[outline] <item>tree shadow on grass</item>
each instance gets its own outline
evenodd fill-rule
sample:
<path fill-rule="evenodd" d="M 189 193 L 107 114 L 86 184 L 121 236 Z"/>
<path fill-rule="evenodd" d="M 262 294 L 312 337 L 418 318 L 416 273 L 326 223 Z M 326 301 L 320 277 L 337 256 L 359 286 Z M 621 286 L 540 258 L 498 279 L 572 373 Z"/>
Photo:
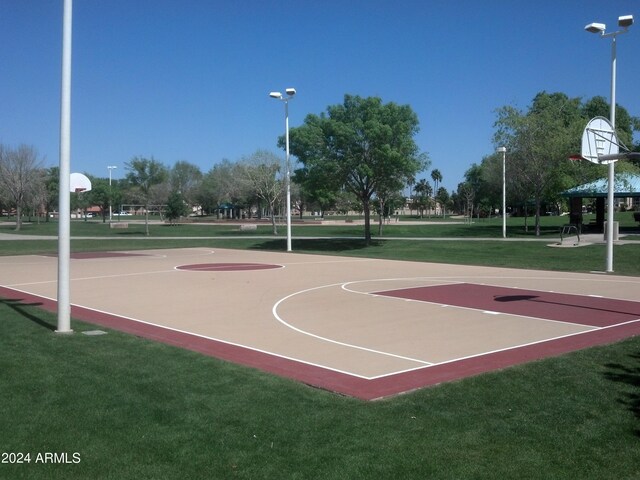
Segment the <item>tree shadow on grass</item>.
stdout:
<path fill-rule="evenodd" d="M 23 301 L 18 299 L 0 299 L 0 303 L 7 306 L 26 319 L 31 321 L 40 326 L 52 331 L 56 331 L 56 326 L 49 323 L 38 316 L 32 313 L 33 307 L 38 307 L 43 304 L 39 302 L 31 303 L 23 303 Z"/>
<path fill-rule="evenodd" d="M 144 230 L 128 230 L 126 231 L 122 230 L 124 231 L 119 231 L 114 235 L 121 236 L 138 236 L 143 237 L 141 236 L 146 236 L 146 234 Z"/>
<path fill-rule="evenodd" d="M 604 373 L 605 378 L 617 382 L 629 385 L 632 389 L 624 394 L 623 398 L 618 401 L 627 407 L 635 416 L 640 421 L 640 353 L 628 355 L 631 359 L 628 365 L 624 365 L 616 363 L 610 363 L 605 365 L 609 370 Z M 640 437 L 640 429 L 635 429 L 635 435 Z"/>
<path fill-rule="evenodd" d="M 327 238 L 323 239 L 319 238 L 317 239 L 294 239 L 292 242 L 292 250 L 296 252 L 333 252 L 337 253 L 341 252 L 358 250 L 373 246 L 378 246 L 383 242 L 372 240 L 368 246 L 364 239 L 344 238 Z M 258 243 L 250 248 L 260 250 L 277 250 L 286 251 L 286 239 L 274 239 Z"/>

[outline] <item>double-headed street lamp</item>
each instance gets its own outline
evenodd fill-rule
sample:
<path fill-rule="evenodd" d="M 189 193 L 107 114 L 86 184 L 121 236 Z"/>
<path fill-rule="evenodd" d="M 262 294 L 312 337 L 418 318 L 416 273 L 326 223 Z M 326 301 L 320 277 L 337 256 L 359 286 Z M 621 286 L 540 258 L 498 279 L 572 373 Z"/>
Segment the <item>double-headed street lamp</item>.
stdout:
<path fill-rule="evenodd" d="M 112 171 L 113 169 L 117 169 L 117 166 L 108 166 L 109 174 L 109 220 L 111 223 L 112 219 L 112 191 L 111 187 L 112 181 Z"/>
<path fill-rule="evenodd" d="M 285 128 L 286 150 L 286 205 L 287 227 L 287 250 L 289 253 L 292 249 L 291 226 L 291 203 L 290 180 L 290 164 L 289 139 L 288 102 L 295 96 L 296 92 L 295 88 L 288 88 L 285 90 L 286 96 L 283 96 L 281 92 L 270 92 L 270 97 L 283 101 L 285 105 Z"/>
<path fill-rule="evenodd" d="M 589 32 L 598 34 L 602 37 L 612 37 L 612 55 L 610 115 L 610 122 L 615 132 L 616 92 L 616 38 L 618 34 L 626 33 L 628 29 L 633 23 L 633 15 L 626 15 L 618 17 L 618 25 L 622 29 L 614 32 L 606 33 L 606 25 L 601 23 L 592 23 L 585 26 L 585 30 Z M 608 211 L 607 218 L 607 261 L 606 272 L 613 272 L 613 245 L 614 213 L 614 178 L 615 174 L 614 161 L 609 161 L 608 168 L 608 188 L 607 207 Z"/>
<path fill-rule="evenodd" d="M 502 221 L 502 230 L 503 238 L 506 238 L 506 147 L 502 146 L 497 148 L 497 153 L 502 153 Z"/>

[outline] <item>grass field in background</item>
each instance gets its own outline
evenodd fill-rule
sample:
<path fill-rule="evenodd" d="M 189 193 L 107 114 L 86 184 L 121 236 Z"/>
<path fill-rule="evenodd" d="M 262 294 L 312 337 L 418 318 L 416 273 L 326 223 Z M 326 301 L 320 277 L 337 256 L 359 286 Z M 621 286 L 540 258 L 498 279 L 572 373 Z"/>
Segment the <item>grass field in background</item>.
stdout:
<path fill-rule="evenodd" d="M 376 235 L 377 227 L 373 227 L 374 235 L 371 245 L 364 244 L 362 224 L 293 226 L 293 251 L 320 254 L 330 254 L 414 261 L 580 272 L 604 271 L 606 263 L 605 245 L 598 244 L 575 248 L 552 248 L 547 245 L 559 242 L 559 229 L 565 217 L 543 217 L 542 236 L 537 237 L 524 229 L 522 218 L 509 218 L 508 241 L 502 241 L 502 219 L 481 219 L 470 225 L 461 222 L 450 224 L 442 222 L 425 225 L 403 222 L 383 226 L 383 236 Z M 143 249 L 194 247 L 259 249 L 277 251 L 286 251 L 285 226 L 279 226 L 278 236 L 273 236 L 271 226 L 261 225 L 254 231 L 240 231 L 238 224 L 188 224 L 173 226 L 158 224 L 150 224 L 150 237 L 145 237 L 143 224 L 131 224 L 127 230 L 111 229 L 100 221 L 72 221 L 71 231 L 72 237 L 100 237 L 99 240 L 78 238 L 71 241 L 72 251 L 138 250 Z M 640 243 L 615 246 L 614 273 L 625 275 L 640 275 Z M 0 255 L 33 254 L 54 254 L 57 250 L 57 240 L 30 240 L 17 242 L 0 242 Z M 34 237 L 57 234 L 57 222 L 24 225 L 20 233 Z M 624 229 L 630 233 L 635 228 L 631 212 L 619 214 Z M 10 225 L 0 223 L 0 232 L 11 233 Z M 640 239 L 638 235 L 629 235 L 631 239 Z"/>
<path fill-rule="evenodd" d="M 0 299 L 0 453 L 30 453 L 31 464 L 0 463 L 0 479 L 199 479 L 204 478 L 275 479 L 508 479 L 640 479 L 640 337 L 449 383 L 378 402 L 364 402 L 313 389 L 302 384 L 170 346 L 110 330 L 106 336 L 87 336 L 80 333 L 96 327 L 72 320 L 73 335 L 54 335 L 56 317 L 31 304 Z M 509 241 L 501 241 L 501 219 L 481 220 L 471 225 L 390 225 L 367 246 L 361 239 L 361 225 L 294 227 L 293 248 L 295 252 L 567 271 L 604 270 L 605 245 L 553 249 L 546 245 L 558 240 L 559 217 L 544 217 L 544 241 L 530 241 L 533 236 L 522 228 L 522 219 L 509 219 Z M 251 233 L 230 225 L 151 225 L 151 238 L 144 238 L 144 226 L 131 226 L 126 232 L 111 229 L 99 222 L 72 222 L 72 236 L 104 236 L 112 238 L 71 240 L 72 251 L 129 250 L 152 248 L 208 247 L 285 251 L 283 226 L 275 238 L 268 226 Z M 56 253 L 56 240 L 0 241 L 0 255 Z M 640 244 L 615 246 L 615 274 L 640 275 Z M 57 223 L 24 225 L 26 235 L 57 235 Z M 38 453 L 66 453 L 72 464 L 36 464 Z M 10 233 L 10 226 L 0 223 L 0 233 Z"/>

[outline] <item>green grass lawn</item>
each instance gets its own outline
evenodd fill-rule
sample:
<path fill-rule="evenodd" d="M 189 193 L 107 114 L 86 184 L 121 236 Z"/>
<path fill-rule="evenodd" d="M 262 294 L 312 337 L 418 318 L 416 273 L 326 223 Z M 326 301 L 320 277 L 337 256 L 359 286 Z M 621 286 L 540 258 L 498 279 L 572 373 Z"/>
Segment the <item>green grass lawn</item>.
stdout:
<path fill-rule="evenodd" d="M 115 331 L 102 336 L 85 336 L 81 332 L 96 327 L 73 320 L 74 335 L 54 335 L 55 316 L 32 305 L 0 299 L 0 453 L 30 453 L 30 464 L 0 463 L 0 479 L 233 479 L 591 479 L 640 479 L 640 337 L 437 386 L 383 401 L 368 403 L 335 395 L 268 374 Z M 522 241 L 499 241 L 501 222 L 494 219 L 472 225 L 430 225 L 394 231 L 385 227 L 384 236 L 436 238 L 425 240 L 375 238 L 368 247 L 359 239 L 361 227 L 345 225 L 332 230 L 339 238 L 295 239 L 318 227 L 295 227 L 293 247 L 298 252 L 570 271 L 603 270 L 605 258 L 604 245 L 567 249 L 549 248 L 545 242 L 530 242 L 520 225 L 510 224 L 510 236 L 523 236 Z M 72 241 L 72 251 L 120 250 L 196 246 L 258 249 L 285 251 L 285 238 L 269 238 L 270 228 L 244 238 L 224 238 L 239 234 L 238 227 L 189 225 L 176 227 L 152 226 L 152 235 L 164 238 L 142 238 L 142 232 L 117 233 L 97 222 L 73 222 L 73 236 L 113 236 L 109 239 Z M 0 254 L 56 253 L 55 240 L 0 241 Z M 640 276 L 640 245 L 616 246 L 615 273 Z M 55 453 L 79 454 L 80 464 L 36 464 L 38 454 Z M 56 223 L 25 226 L 23 234 L 56 235 Z M 558 231 L 550 218 L 545 230 L 551 244 Z M 452 235 L 458 229 L 457 241 L 437 240 Z M 0 232 L 10 231 L 0 224 Z"/>
<path fill-rule="evenodd" d="M 575 248 L 554 248 L 547 246 L 558 241 L 559 237 L 548 237 L 543 241 L 531 241 L 527 238 L 516 237 L 514 241 L 504 241 L 490 237 L 470 238 L 458 235 L 456 240 L 442 239 L 453 235 L 432 236 L 419 235 L 408 227 L 403 227 L 408 231 L 391 239 L 387 237 L 375 237 L 369 246 L 360 238 L 361 232 L 348 231 L 339 232 L 340 228 L 357 228 L 353 227 L 299 227 L 294 230 L 292 246 L 295 252 L 381 258 L 400 260 L 491 266 L 577 272 L 604 271 L 605 267 L 606 252 L 605 245 L 601 244 Z M 204 226 L 184 226 L 172 227 L 156 226 L 159 231 L 170 231 L 173 235 L 156 235 L 152 229 L 152 237 L 148 238 L 142 233 L 137 236 L 119 236 L 96 239 L 75 239 L 71 241 L 71 248 L 74 252 L 194 247 L 227 248 L 241 248 L 276 251 L 286 251 L 286 240 L 282 234 L 276 237 L 265 231 L 237 238 L 237 227 L 222 227 L 210 237 L 203 233 Z M 31 240 L 27 241 L 0 241 L 0 255 L 43 254 L 56 254 L 58 245 L 56 240 Z M 640 276 L 640 243 L 616 246 L 614 250 L 614 270 L 616 274 Z M 308 228 L 326 228 L 332 231 L 319 238 L 300 238 L 300 236 L 316 237 Z M 75 232 L 77 236 L 95 236 L 84 233 Z M 447 226 L 445 231 L 452 233 Z M 110 230 L 102 228 L 103 233 Z"/>
<path fill-rule="evenodd" d="M 640 394 L 640 339 L 636 338 L 610 346 L 591 349 L 430 388 L 388 400 L 368 403 L 313 389 L 294 382 L 187 351 L 113 331 L 100 337 L 80 334 L 93 326 L 73 321 L 74 335 L 54 335 L 55 315 L 15 301 L 0 301 L 0 452 L 31 453 L 31 464 L 0 464 L 0 478 L 15 479 L 198 479 L 207 478 L 276 479 L 464 479 L 468 478 L 497 479 L 628 479 L 640 477 Z M 38 452 L 77 453 L 80 464 L 36 464 Z"/>
<path fill-rule="evenodd" d="M 372 219 L 372 234 L 377 238 L 394 237 L 418 237 L 441 238 L 445 237 L 466 238 L 500 238 L 502 234 L 502 218 L 474 219 L 469 225 L 460 219 L 451 224 L 451 219 L 429 218 L 421 219 L 432 223 L 419 225 L 417 218 L 404 219 L 398 223 L 384 224 L 380 236 L 376 217 Z M 272 227 L 268 221 L 255 222 L 258 226 L 257 230 L 241 230 L 237 224 L 220 222 L 214 224 L 200 223 L 190 223 L 175 225 L 156 223 L 149 223 L 150 237 L 173 237 L 177 236 L 196 237 L 227 236 L 257 236 L 272 235 Z M 144 223 L 134 223 L 130 221 L 127 229 L 112 229 L 100 219 L 90 219 L 86 221 L 74 219 L 71 223 L 71 236 L 103 236 L 115 238 L 137 238 L 146 236 Z M 364 229 L 361 224 L 341 223 L 320 225 L 312 224 L 303 225 L 293 220 L 293 236 L 320 236 L 324 237 L 341 236 L 363 237 Z M 510 217 L 507 222 L 507 235 L 511 238 L 535 238 L 533 217 L 526 220 L 522 217 Z M 47 222 L 26 222 L 19 233 L 29 235 L 58 235 L 58 223 L 53 220 Z M 550 216 L 541 218 L 541 234 L 543 238 L 559 239 L 561 226 L 567 223 L 567 217 Z M 616 213 L 616 218 L 623 232 L 640 234 L 639 224 L 633 220 L 633 212 Z M 0 233 L 13 233 L 13 226 L 5 217 L 0 222 Z M 278 233 L 284 236 L 286 228 L 282 221 L 278 226 Z M 588 223 L 595 215 L 585 215 L 584 222 Z"/>

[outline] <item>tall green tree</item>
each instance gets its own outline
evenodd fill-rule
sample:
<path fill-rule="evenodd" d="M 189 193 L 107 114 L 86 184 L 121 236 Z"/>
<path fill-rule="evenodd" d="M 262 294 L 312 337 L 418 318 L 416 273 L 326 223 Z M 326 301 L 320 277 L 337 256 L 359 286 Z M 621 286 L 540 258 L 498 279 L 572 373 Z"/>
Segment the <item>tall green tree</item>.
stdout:
<path fill-rule="evenodd" d="M 109 184 L 109 180 L 106 178 L 89 177 L 92 183 L 92 189 L 87 195 L 88 201 L 90 205 L 97 206 L 100 208 L 100 214 L 104 224 L 108 215 L 111 200 Z"/>
<path fill-rule="evenodd" d="M 175 163 L 169 172 L 169 181 L 172 192 L 179 192 L 183 199 L 191 206 L 196 202 L 196 194 L 202 181 L 203 176 L 199 167 L 186 161 L 181 160 Z"/>
<path fill-rule="evenodd" d="M 343 189 L 353 193 L 362 204 L 365 219 L 364 236 L 366 243 L 371 242 L 371 229 L 370 218 L 372 197 L 378 192 L 393 191 L 395 181 L 402 185 L 428 165 L 426 154 L 421 154 L 414 140 L 419 128 L 418 117 L 408 105 L 401 106 L 392 102 L 384 104 L 380 98 L 345 95 L 343 104 L 329 106 L 326 113 L 308 115 L 301 127 L 290 129 L 290 150 L 302 164 L 307 179 L 320 179 L 309 184 L 321 185 L 326 189 L 336 193 Z M 282 147 L 285 141 L 281 137 L 279 143 Z"/>
<path fill-rule="evenodd" d="M 49 222 L 50 216 L 50 212 L 56 210 L 59 203 L 59 167 L 51 167 L 46 170 L 45 181 L 46 198 L 44 203 L 44 207 L 46 216 L 45 222 Z"/>
<path fill-rule="evenodd" d="M 188 215 L 189 209 L 187 203 L 183 195 L 179 191 L 175 190 L 170 193 L 167 201 L 167 205 L 165 213 L 166 217 L 169 221 L 171 225 L 175 225 L 177 220 L 181 217 Z"/>
<path fill-rule="evenodd" d="M 433 189 L 434 195 L 438 192 L 440 182 L 442 181 L 443 177 L 439 169 L 433 169 L 431 173 L 431 177 L 434 183 L 434 185 Z"/>
<path fill-rule="evenodd" d="M 421 219 L 424 215 L 424 210 L 431 208 L 431 197 L 433 192 L 432 188 L 426 179 L 422 179 L 415 185 L 414 190 L 415 194 L 414 203 L 417 209 L 419 210 Z"/>
<path fill-rule="evenodd" d="M 135 157 L 130 161 L 124 165 L 127 171 L 126 178 L 130 185 L 138 190 L 144 203 L 145 213 L 145 230 L 147 237 L 149 234 L 149 206 L 153 187 L 162 183 L 167 179 L 167 168 L 161 163 L 152 158 Z"/>
<path fill-rule="evenodd" d="M 497 129 L 494 139 L 496 145 L 505 146 L 509 153 L 510 167 L 509 185 L 533 199 L 535 207 L 535 233 L 540 236 L 540 215 L 542 202 L 551 198 L 560 191 L 568 187 L 569 179 L 567 175 L 568 157 L 579 150 L 579 144 L 584 121 L 581 112 L 581 102 L 579 98 L 570 98 L 562 93 L 549 94 L 545 92 L 537 94 L 528 110 L 524 112 L 513 107 L 504 107 L 498 110 L 498 119 L 495 125 Z"/>

